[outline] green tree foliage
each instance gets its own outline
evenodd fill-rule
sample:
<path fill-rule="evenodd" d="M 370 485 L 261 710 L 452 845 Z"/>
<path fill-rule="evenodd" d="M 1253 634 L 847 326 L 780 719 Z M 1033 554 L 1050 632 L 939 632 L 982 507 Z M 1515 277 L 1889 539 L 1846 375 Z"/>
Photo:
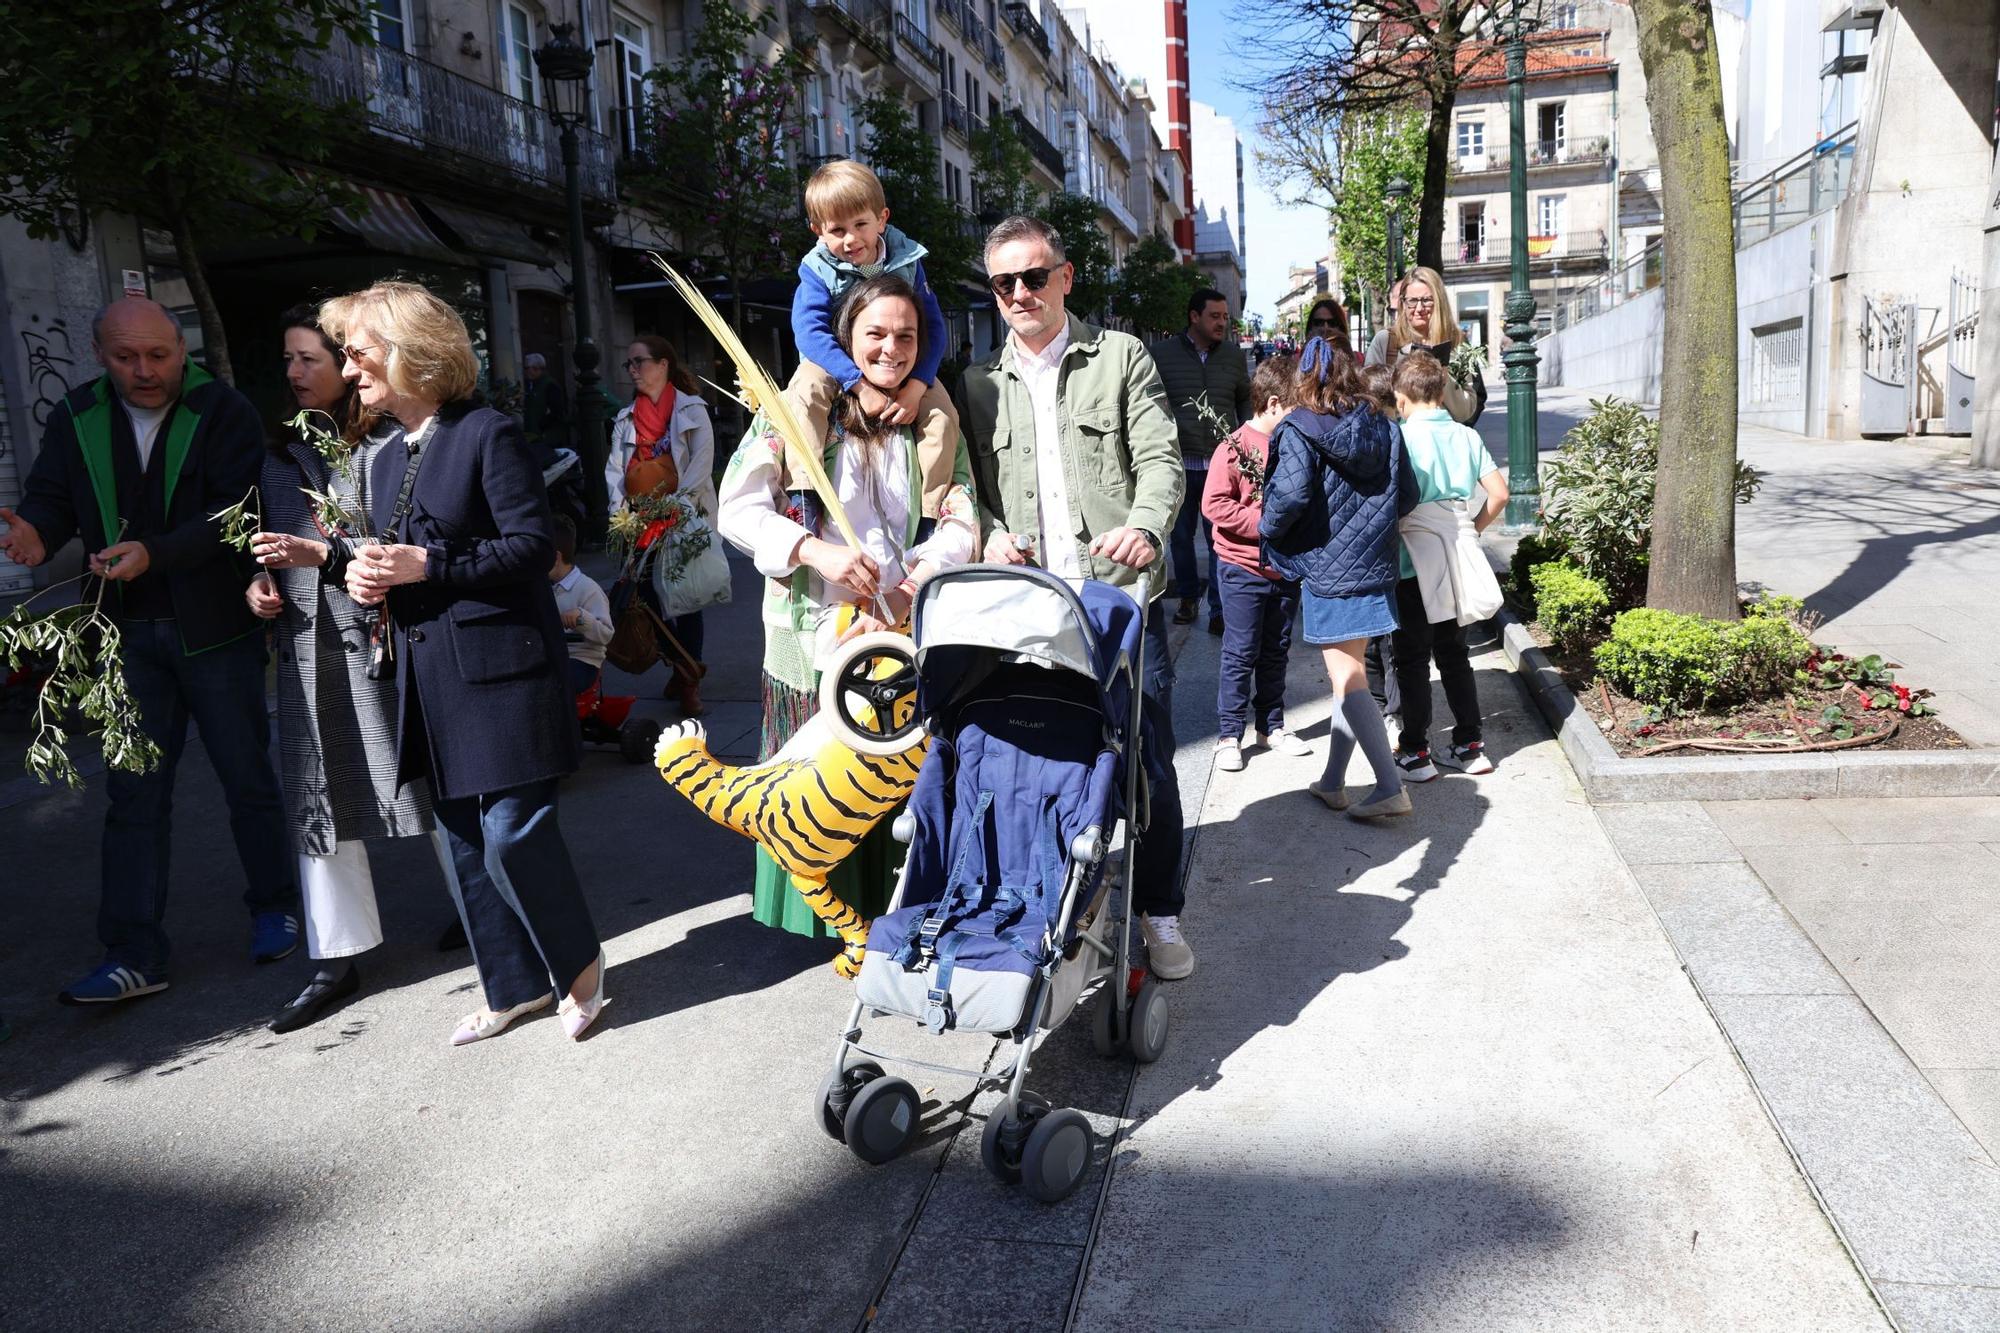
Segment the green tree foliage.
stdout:
<path fill-rule="evenodd" d="M 753 278 L 786 274 L 812 241 L 803 222 L 801 173 L 786 163 L 796 161 L 797 88 L 811 66 L 810 57 L 779 44 L 766 44 L 775 20 L 770 11 L 744 15 L 727 0 L 704 0 L 702 21 L 685 56 L 647 72 L 633 163 L 620 172 L 620 184 L 630 204 L 676 234 L 694 272 L 713 266 L 729 280 L 733 323 L 742 326 L 742 285 Z"/>
<path fill-rule="evenodd" d="M 1186 304 L 1196 289 L 1214 284 L 1209 274 L 1190 265 L 1176 262 L 1174 248 L 1157 236 L 1147 236 L 1128 252 L 1115 284 L 1114 307 L 1117 314 L 1130 321 L 1135 332 L 1163 334 L 1176 332 L 1187 326 Z"/>
<path fill-rule="evenodd" d="M 972 137 L 973 183 L 981 220 L 990 223 L 1006 216 L 1032 213 L 1042 199 L 1034 184 L 1034 160 L 1030 149 L 1020 136 L 1010 116 L 1005 114 L 987 121 Z"/>
<path fill-rule="evenodd" d="M 1112 253 L 1108 239 L 1096 223 L 1098 204 L 1087 196 L 1065 192 L 1051 196 L 1033 214 L 1056 229 L 1062 237 L 1069 262 L 1075 266 L 1074 283 L 1066 308 L 1087 320 L 1100 321 L 1104 317 L 1111 292 Z"/>
<path fill-rule="evenodd" d="M 1387 185 L 1396 176 L 1413 183 L 1422 179 L 1426 149 L 1426 114 L 1419 109 L 1406 108 L 1350 113 L 1352 120 L 1345 134 L 1346 154 L 1342 168 L 1341 202 L 1335 211 L 1335 245 L 1353 299 L 1360 296 L 1352 284 L 1361 284 L 1379 302 L 1386 290 L 1388 224 Z M 1417 263 L 1417 238 L 1411 222 L 1416 200 L 1405 203 L 1404 267 Z"/>
<path fill-rule="evenodd" d="M 130 214 L 171 234 L 182 271 L 201 316 L 208 366 L 226 380 L 233 376 L 227 341 L 201 256 L 202 240 L 227 232 L 311 235 L 333 205 L 354 203 L 354 193 L 311 172 L 350 115 L 344 107 L 322 105 L 314 94 L 313 71 L 337 32 L 363 43 L 371 40 L 367 5 L 351 0 L 81 0 L 69 4 L 15 3 L 0 23 L 0 85 L 0 212 L 19 219 L 35 237 L 80 236 L 94 211 Z M 273 169 L 276 159 L 306 167 L 303 174 Z"/>
<path fill-rule="evenodd" d="M 978 243 L 972 233 L 976 224 L 942 192 L 941 163 L 935 140 L 921 131 L 908 105 L 896 96 L 879 93 L 864 100 L 858 108 L 868 127 L 864 156 L 882 182 L 893 225 L 926 247 L 925 272 L 942 305 L 963 307 L 962 286 L 972 281 Z"/>

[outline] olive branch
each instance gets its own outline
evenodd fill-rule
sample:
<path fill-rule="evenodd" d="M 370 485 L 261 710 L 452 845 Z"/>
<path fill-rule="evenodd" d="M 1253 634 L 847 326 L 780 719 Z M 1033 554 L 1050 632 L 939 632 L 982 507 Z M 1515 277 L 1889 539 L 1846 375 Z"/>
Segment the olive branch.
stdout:
<path fill-rule="evenodd" d="M 329 423 L 335 419 L 317 408 L 299 411 L 288 423 L 326 462 L 333 476 L 352 490 L 356 489 L 353 445 L 337 433 L 319 425 L 313 418 L 324 417 Z M 324 491 L 301 486 L 301 493 L 312 503 L 316 522 L 329 534 L 339 532 L 355 536 L 368 536 L 366 522 L 340 498 L 336 487 L 330 486 Z"/>
<path fill-rule="evenodd" d="M 1486 360 L 1485 348 L 1468 342 L 1461 342 L 1451 355 L 1447 368 L 1449 375 L 1461 387 L 1471 389 L 1477 380 L 1483 378 Z"/>
<path fill-rule="evenodd" d="M 249 554 L 255 534 L 262 530 L 258 488 L 253 485 L 242 500 L 209 516 L 220 525 L 220 539 L 226 545 L 244 554 Z"/>
<path fill-rule="evenodd" d="M 85 734 L 96 734 L 107 766 L 139 774 L 155 768 L 162 758 L 157 744 L 142 731 L 140 710 L 128 687 L 121 663 L 122 635 L 117 625 L 100 610 L 108 580 L 100 578 L 96 599 L 42 614 L 30 614 L 30 603 L 52 591 L 91 576 L 85 575 L 45 587 L 16 606 L 0 623 L 0 657 L 15 672 L 53 656 L 31 718 L 33 736 L 26 755 L 26 767 L 46 786 L 58 778 L 74 789 L 82 780 L 68 753 L 66 720 L 72 710 L 81 717 Z M 123 537 L 124 523 L 114 541 Z"/>

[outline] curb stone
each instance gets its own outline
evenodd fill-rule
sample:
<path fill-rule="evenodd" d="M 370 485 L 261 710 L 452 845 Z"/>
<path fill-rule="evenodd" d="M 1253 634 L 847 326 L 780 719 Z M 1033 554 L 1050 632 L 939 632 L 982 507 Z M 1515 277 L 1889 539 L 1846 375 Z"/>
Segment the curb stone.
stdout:
<path fill-rule="evenodd" d="M 1512 610 L 1503 609 L 1497 618 L 1504 652 L 1552 729 L 1590 800 L 1602 802 L 1647 802 L 1836 797 L 2000 796 L 2000 750 L 1908 751 L 1836 751 L 1813 754 L 1716 757 L 1672 756 L 1620 758 Z"/>

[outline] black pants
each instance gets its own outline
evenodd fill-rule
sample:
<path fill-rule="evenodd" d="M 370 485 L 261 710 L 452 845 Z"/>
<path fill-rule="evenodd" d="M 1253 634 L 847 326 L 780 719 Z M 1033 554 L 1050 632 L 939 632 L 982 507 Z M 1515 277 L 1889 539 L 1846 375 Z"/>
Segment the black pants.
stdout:
<path fill-rule="evenodd" d="M 1369 639 L 1364 653 L 1364 668 L 1369 690 L 1375 702 L 1385 715 L 1400 715 L 1402 710 L 1400 690 L 1395 670 L 1395 656 L 1389 635 L 1382 635 Z"/>
<path fill-rule="evenodd" d="M 1428 668 L 1435 659 L 1453 719 L 1452 744 L 1465 745 L 1483 739 L 1479 699 L 1462 627 L 1454 620 L 1428 623 L 1418 580 L 1406 577 L 1397 586 L 1399 625 L 1393 636 L 1392 649 L 1394 672 L 1400 695 L 1402 727 L 1398 746 L 1405 755 L 1428 750 L 1433 707 Z"/>
<path fill-rule="evenodd" d="M 1184 819 L 1175 761 L 1177 749 L 1173 723 L 1174 670 L 1168 646 L 1162 600 L 1155 599 L 1145 621 L 1146 656 L 1142 711 L 1152 731 L 1153 753 L 1161 763 L 1150 766 L 1155 775 L 1150 804 L 1151 822 L 1132 859 L 1135 911 L 1148 916 L 1178 916 L 1185 902 L 1182 876 Z"/>

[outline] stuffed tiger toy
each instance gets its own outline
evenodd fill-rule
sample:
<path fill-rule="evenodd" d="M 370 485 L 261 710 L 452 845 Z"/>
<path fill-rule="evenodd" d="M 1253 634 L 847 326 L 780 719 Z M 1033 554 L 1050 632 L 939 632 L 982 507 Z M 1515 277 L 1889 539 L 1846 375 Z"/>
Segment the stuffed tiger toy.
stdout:
<path fill-rule="evenodd" d="M 828 888 L 826 877 L 912 789 L 928 748 L 928 735 L 920 731 L 909 749 L 884 759 L 858 753 L 838 739 L 825 713 L 815 714 L 773 757 L 756 765 L 722 765 L 708 752 L 704 727 L 692 720 L 665 730 L 654 754 L 660 775 L 710 818 L 763 846 L 784 870 L 811 910 L 842 939 L 844 947 L 833 963 L 838 974 L 851 978 L 860 972 L 869 922 Z M 909 695 L 898 708 L 914 709 L 914 697 Z"/>

